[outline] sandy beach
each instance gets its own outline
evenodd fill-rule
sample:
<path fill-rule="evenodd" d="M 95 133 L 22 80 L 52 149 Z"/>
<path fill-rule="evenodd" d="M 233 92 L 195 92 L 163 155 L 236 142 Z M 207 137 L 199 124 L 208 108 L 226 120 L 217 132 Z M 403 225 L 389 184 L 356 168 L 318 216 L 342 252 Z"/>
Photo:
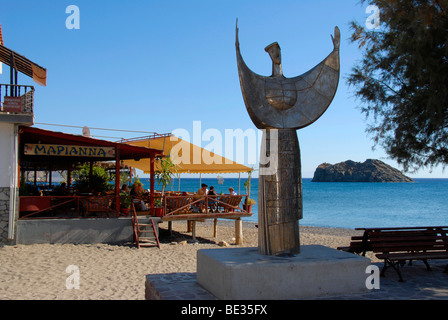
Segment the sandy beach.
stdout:
<path fill-rule="evenodd" d="M 191 233 L 187 233 L 186 221 L 173 223 L 173 234 L 170 238 L 166 231 L 168 223 L 161 224 L 161 249 L 153 247 L 137 249 L 133 243 L 120 245 L 98 244 L 75 245 L 71 244 L 43 244 L 6 246 L 0 247 L 0 300 L 89 300 L 141 300 L 145 299 L 145 275 L 150 274 L 182 272 L 196 272 L 196 258 L 197 250 L 208 248 L 222 248 L 218 243 L 224 241 L 231 247 L 235 247 L 234 222 L 219 220 L 217 237 L 213 238 L 213 222 L 198 223 L 196 231 L 198 243 L 191 243 Z M 301 226 L 301 245 L 318 244 L 334 248 L 348 245 L 351 236 L 360 233 L 354 230 L 310 227 Z M 253 223 L 243 223 L 244 247 L 256 247 L 258 242 L 257 229 Z M 68 277 L 73 276 L 73 270 L 66 270 L 71 265 L 79 267 L 79 289 L 68 289 L 66 283 Z"/>

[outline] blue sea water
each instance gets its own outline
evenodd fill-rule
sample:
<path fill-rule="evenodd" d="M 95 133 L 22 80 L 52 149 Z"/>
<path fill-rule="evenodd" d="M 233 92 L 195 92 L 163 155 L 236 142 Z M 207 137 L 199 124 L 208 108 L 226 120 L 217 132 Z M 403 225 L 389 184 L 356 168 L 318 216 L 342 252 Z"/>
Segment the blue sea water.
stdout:
<path fill-rule="evenodd" d="M 448 225 L 448 179 L 415 179 L 415 183 L 333 183 L 311 182 L 311 179 L 303 179 L 303 219 L 299 221 L 301 225 L 324 227 L 349 228 L 353 229 L 359 227 L 388 227 Z M 228 193 L 228 189 L 231 185 L 238 192 L 238 178 L 225 178 L 220 185 L 218 178 L 202 178 L 201 182 L 214 187 L 218 193 Z M 257 203 L 252 209 L 253 217 L 243 219 L 246 221 L 258 221 L 258 183 L 258 179 L 254 178 L 251 181 L 251 196 Z M 180 191 L 196 192 L 200 187 L 199 179 L 187 178 L 180 178 Z M 240 184 L 240 193 L 245 195 L 244 183 L 246 179 L 242 178 Z M 179 190 L 179 181 L 175 180 L 170 190 Z M 149 179 L 140 179 L 146 189 L 149 189 Z"/>

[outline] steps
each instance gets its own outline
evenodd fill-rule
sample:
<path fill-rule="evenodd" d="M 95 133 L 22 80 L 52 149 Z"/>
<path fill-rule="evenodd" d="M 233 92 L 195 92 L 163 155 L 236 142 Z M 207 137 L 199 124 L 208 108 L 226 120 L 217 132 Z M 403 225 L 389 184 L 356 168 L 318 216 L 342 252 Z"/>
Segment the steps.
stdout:
<path fill-rule="evenodd" d="M 148 247 L 157 246 L 160 250 L 160 244 L 157 233 L 154 223 L 153 219 L 149 219 L 149 223 L 139 223 L 139 218 L 147 221 L 148 217 L 138 217 L 136 213 L 134 205 L 133 206 L 133 216 L 132 220 L 134 235 L 134 240 L 138 248 L 143 247 Z"/>

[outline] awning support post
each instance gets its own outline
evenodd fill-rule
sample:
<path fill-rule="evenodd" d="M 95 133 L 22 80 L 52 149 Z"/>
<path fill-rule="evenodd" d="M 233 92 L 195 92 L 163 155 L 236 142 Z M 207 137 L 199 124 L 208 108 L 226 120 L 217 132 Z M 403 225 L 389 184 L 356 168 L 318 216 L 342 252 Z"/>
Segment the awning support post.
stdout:
<path fill-rule="evenodd" d="M 120 150 L 118 145 L 116 145 L 115 148 L 115 159 L 116 163 L 115 174 L 115 192 L 116 202 L 115 200 L 116 206 L 116 211 L 119 212 L 120 212 L 120 199 L 119 195 L 120 191 L 120 153 L 119 155 Z"/>
<path fill-rule="evenodd" d="M 154 214 L 154 200 L 155 176 L 155 155 L 153 154 L 151 154 L 150 161 L 150 211 L 153 216 Z"/>

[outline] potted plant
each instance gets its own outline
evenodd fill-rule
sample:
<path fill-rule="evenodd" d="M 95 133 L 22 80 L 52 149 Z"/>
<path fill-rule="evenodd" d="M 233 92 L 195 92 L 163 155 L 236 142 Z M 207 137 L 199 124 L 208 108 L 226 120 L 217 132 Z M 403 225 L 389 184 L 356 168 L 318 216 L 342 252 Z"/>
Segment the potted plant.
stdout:
<path fill-rule="evenodd" d="M 163 197 L 166 190 L 167 185 L 172 186 L 173 178 L 177 172 L 177 170 L 176 166 L 172 161 L 169 155 L 168 157 L 160 160 L 160 169 L 155 171 L 155 176 L 157 180 L 159 185 L 161 184 L 162 186 L 162 197 Z"/>
<path fill-rule="evenodd" d="M 245 201 L 243 205 L 243 209 L 248 212 L 250 213 L 253 205 L 257 203 L 256 202 L 255 200 L 250 198 L 251 182 L 251 177 L 254 170 L 253 168 L 249 171 L 248 172 L 248 179 L 244 182 L 244 186 L 246 191 L 246 197 Z"/>
<path fill-rule="evenodd" d="M 164 215 L 163 200 L 167 185 L 172 186 L 173 178 L 177 172 L 176 166 L 171 159 L 169 155 L 168 157 L 160 160 L 160 169 L 155 172 L 155 176 L 159 185 L 162 184 L 162 198 L 156 200 L 154 204 L 156 216 L 160 217 Z"/>
<path fill-rule="evenodd" d="M 155 216 L 158 217 L 162 217 L 164 214 L 164 207 L 162 205 L 162 199 L 159 199 L 155 200 L 154 204 Z"/>
<path fill-rule="evenodd" d="M 131 196 L 126 193 L 120 193 L 120 212 L 127 215 L 129 212 L 131 204 Z"/>
<path fill-rule="evenodd" d="M 250 199 L 246 199 L 246 203 L 244 204 L 243 205 L 243 209 L 249 213 L 251 213 L 252 206 L 256 204 L 256 201 L 254 199 L 248 198 Z"/>

